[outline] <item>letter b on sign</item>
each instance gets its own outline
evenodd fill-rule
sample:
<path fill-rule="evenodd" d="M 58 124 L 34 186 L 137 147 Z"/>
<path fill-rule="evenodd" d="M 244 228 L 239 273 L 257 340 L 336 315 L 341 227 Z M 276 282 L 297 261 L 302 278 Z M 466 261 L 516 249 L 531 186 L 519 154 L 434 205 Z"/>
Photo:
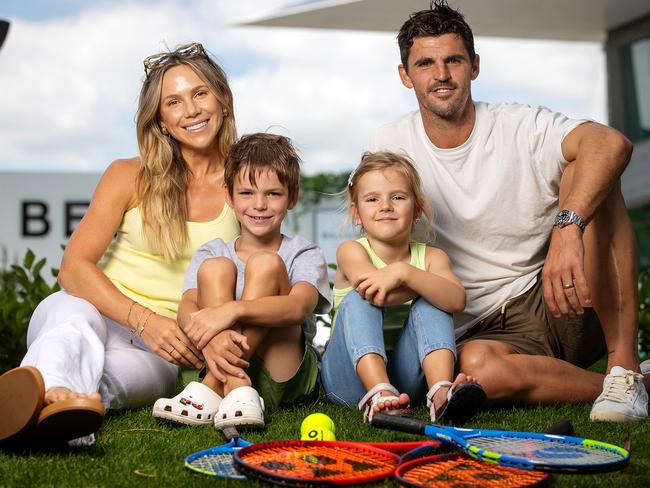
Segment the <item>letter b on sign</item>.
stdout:
<path fill-rule="evenodd" d="M 48 210 L 48 205 L 42 201 L 22 201 L 22 236 L 25 237 L 44 236 L 49 232 L 50 224 L 47 218 Z"/>

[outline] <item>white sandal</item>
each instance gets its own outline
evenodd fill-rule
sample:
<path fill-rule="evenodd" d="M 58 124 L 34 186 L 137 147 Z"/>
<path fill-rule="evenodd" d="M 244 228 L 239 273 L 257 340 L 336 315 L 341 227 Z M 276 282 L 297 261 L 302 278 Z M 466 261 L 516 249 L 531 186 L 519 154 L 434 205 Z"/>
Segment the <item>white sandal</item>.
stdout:
<path fill-rule="evenodd" d="M 479 384 L 473 383 L 461 382 L 454 388 L 451 381 L 442 380 L 433 385 L 426 395 L 427 405 L 429 408 L 431 421 L 435 423 L 445 419 L 455 423 L 463 423 L 470 418 L 481 409 L 486 399 L 485 392 Z M 437 416 L 436 413 L 433 397 L 440 389 L 448 386 L 445 403 Z"/>
<path fill-rule="evenodd" d="M 264 412 L 265 406 L 263 401 L 256 389 L 246 386 L 236 388 L 226 395 L 214 417 L 214 424 L 217 429 L 227 426 L 231 426 L 264 427 L 265 423 L 264 418 Z"/>
<path fill-rule="evenodd" d="M 363 419 L 365 423 L 370 423 L 372 419 L 374 411 L 373 407 L 379 403 L 395 400 L 399 400 L 399 392 L 393 385 L 386 383 L 379 383 L 369 390 L 360 401 L 358 405 L 358 409 L 363 411 Z M 384 413 L 391 414 L 406 415 L 410 413 L 408 409 L 402 408 L 398 409 L 389 409 L 384 411 Z M 385 391 L 389 392 L 393 395 L 385 396 L 380 394 Z"/>
<path fill-rule="evenodd" d="M 166 398 L 160 398 L 154 404 L 152 413 L 154 417 L 176 423 L 191 425 L 208 425 L 212 423 L 214 416 L 222 401 L 222 398 L 210 388 L 198 382 L 193 381 L 188 384 L 181 393 L 170 399 Z"/>

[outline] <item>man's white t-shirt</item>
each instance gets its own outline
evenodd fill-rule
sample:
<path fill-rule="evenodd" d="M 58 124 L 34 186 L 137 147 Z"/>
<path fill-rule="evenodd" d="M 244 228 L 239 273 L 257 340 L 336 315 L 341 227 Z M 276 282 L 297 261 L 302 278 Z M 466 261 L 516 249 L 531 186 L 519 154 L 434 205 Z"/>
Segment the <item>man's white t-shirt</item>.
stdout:
<path fill-rule="evenodd" d="M 569 132 L 585 121 L 571 119 L 542 107 L 538 108 L 517 104 L 475 102 L 476 120 L 472 133 L 463 145 L 450 149 L 441 149 L 433 145 L 425 132 L 420 112 L 416 111 L 396 122 L 380 129 L 370 141 L 368 149 L 372 151 L 387 150 L 408 155 L 413 160 L 420 174 L 425 192 L 434 210 L 435 245 L 449 254 L 455 273 L 466 287 L 467 305 L 465 312 L 454 316 L 457 337 L 508 300 L 523 293 L 532 287 L 544 262 L 553 221 L 558 209 L 559 186 L 563 169 L 567 163 L 562 154 L 561 143 Z"/>

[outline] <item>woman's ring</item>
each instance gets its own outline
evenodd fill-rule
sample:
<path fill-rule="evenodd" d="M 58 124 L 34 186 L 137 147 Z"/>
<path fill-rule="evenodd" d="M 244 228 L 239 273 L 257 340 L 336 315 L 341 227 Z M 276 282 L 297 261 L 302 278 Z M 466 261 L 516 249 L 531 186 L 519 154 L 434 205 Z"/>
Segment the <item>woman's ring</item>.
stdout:
<path fill-rule="evenodd" d="M 171 347 L 173 348 L 169 351 L 169 355 L 173 355 L 171 354 L 175 351 L 175 347 Z"/>
<path fill-rule="evenodd" d="M 562 286 L 565 290 L 568 289 L 574 288 L 575 285 L 573 283 L 569 283 L 567 284 L 563 284 Z"/>

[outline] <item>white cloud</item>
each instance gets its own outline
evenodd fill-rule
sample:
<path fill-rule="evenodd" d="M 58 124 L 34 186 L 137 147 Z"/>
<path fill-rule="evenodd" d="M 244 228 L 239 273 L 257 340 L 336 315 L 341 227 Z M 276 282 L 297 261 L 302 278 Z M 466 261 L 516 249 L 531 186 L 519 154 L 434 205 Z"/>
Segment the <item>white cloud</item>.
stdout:
<path fill-rule="evenodd" d="M 232 23 L 277 12 L 287 1 L 265 1 L 235 2 L 210 0 L 168 1 L 153 4 L 133 2 L 105 3 L 85 8 L 74 15 L 35 22 L 13 19 L 9 37 L 0 54 L 0 137 L 2 144 L 0 169 L 25 170 L 101 170 L 114 158 L 132 156 L 136 150 L 134 120 L 137 97 L 143 75 L 142 59 L 153 52 L 185 42 L 199 40 L 215 54 L 229 73 L 236 100 L 236 112 L 240 133 L 269 129 L 280 131 L 294 138 L 305 160 L 307 172 L 352 168 L 370 132 L 416 106 L 414 96 L 400 84 L 396 71 L 398 53 L 394 34 L 313 31 L 309 30 L 233 27 Z M 605 121 L 604 61 L 599 45 L 498 40 L 478 38 L 477 50 L 482 56 L 482 71 L 474 90 L 475 98 L 491 100 L 517 100 Z"/>

